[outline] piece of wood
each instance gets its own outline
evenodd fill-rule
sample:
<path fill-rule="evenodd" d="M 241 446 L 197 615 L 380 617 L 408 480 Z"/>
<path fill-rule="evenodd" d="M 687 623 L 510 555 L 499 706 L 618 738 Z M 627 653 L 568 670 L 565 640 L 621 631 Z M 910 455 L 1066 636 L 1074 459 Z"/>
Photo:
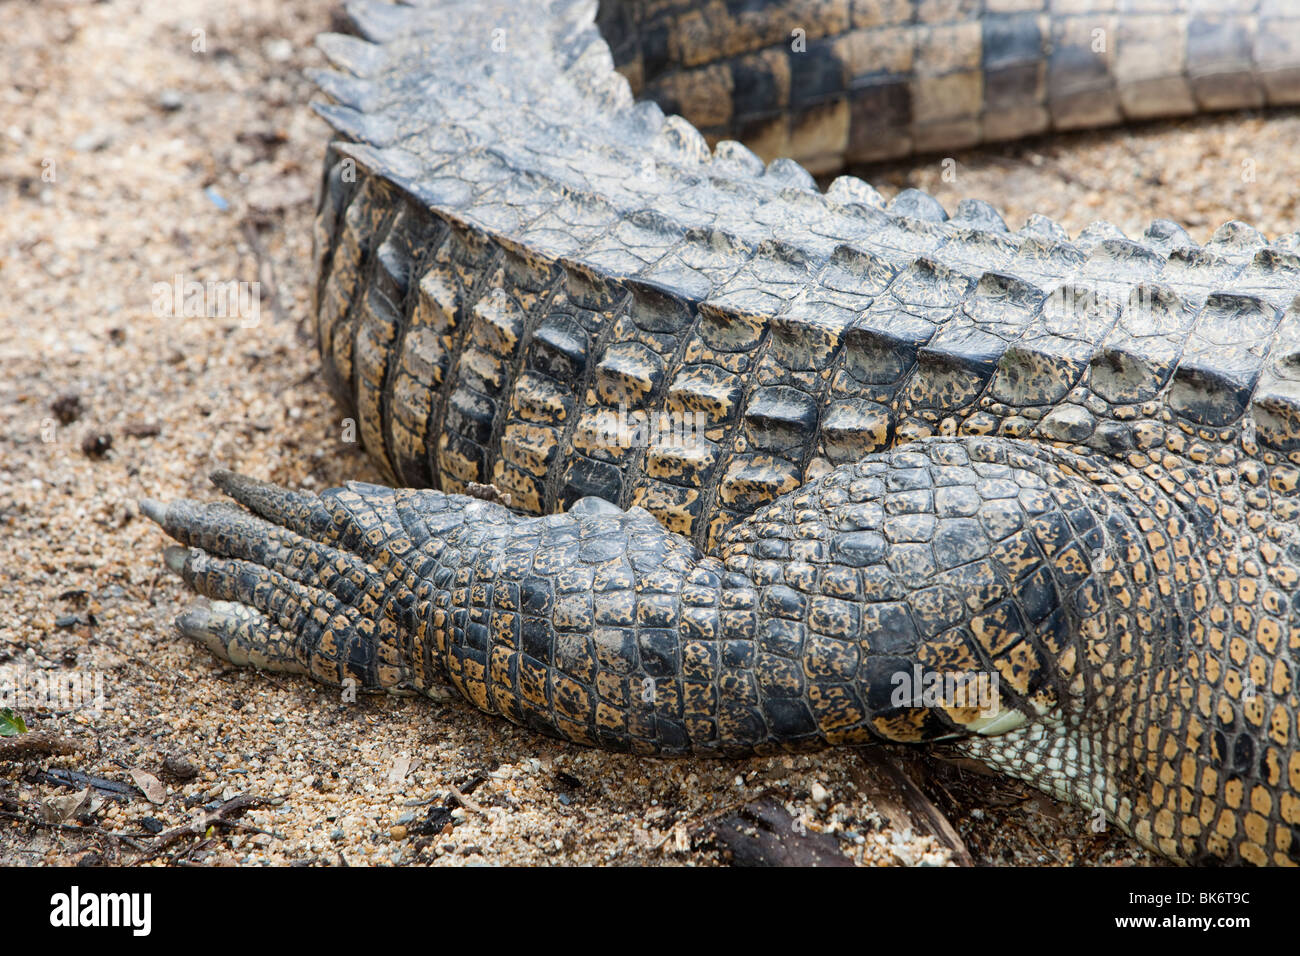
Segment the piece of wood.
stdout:
<path fill-rule="evenodd" d="M 715 845 L 732 865 L 761 867 L 770 866 L 853 866 L 852 861 L 841 852 L 838 840 L 832 835 L 802 828 L 777 800 L 767 796 L 762 796 L 705 825 L 700 834 L 703 841 Z"/>
<path fill-rule="evenodd" d="M 143 852 L 147 849 L 131 835 L 110 830 L 88 824 L 72 824 L 42 820 L 24 813 L 0 810 L 0 819 L 10 819 L 31 827 L 80 834 L 89 834 L 102 836 L 121 841 L 137 851 Z M 140 836 L 145 834 L 134 834 Z"/>
<path fill-rule="evenodd" d="M 64 768 L 52 768 L 32 775 L 35 782 L 79 790 L 88 787 L 109 798 L 121 801 L 130 801 L 143 795 L 136 787 L 129 784 Z"/>
<path fill-rule="evenodd" d="M 447 784 L 452 797 L 465 809 L 476 813 L 483 814 L 484 810 L 481 806 L 452 784 Z"/>
<path fill-rule="evenodd" d="M 858 788 L 895 829 L 930 835 L 951 851 L 954 862 L 962 866 L 974 866 L 974 861 L 968 849 L 952 824 L 900 766 L 894 757 L 882 748 L 867 748 L 862 751 L 861 764 L 853 770 L 852 775 Z"/>
<path fill-rule="evenodd" d="M 240 794 L 224 802 L 212 810 L 200 815 L 190 822 L 163 831 L 156 836 L 152 845 L 153 854 L 180 838 L 190 835 L 203 835 L 211 826 L 233 826 L 236 822 L 233 818 L 247 810 L 264 804 L 266 799 L 250 794 Z"/>
<path fill-rule="evenodd" d="M 23 760 L 36 756 L 56 756 L 77 754 L 89 751 L 93 748 L 89 742 L 50 731 L 30 731 L 30 732 L 10 737 L 0 737 L 0 761 L 12 761 Z"/>

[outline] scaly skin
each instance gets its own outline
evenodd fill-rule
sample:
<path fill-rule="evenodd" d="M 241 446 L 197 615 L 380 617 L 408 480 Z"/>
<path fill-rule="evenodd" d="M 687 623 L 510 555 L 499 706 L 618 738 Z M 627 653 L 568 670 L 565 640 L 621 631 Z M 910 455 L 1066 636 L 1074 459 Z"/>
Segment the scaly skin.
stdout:
<path fill-rule="evenodd" d="M 309 496 L 223 473 L 216 482 L 248 509 L 184 502 L 144 509 L 188 549 L 169 550 L 167 561 L 215 604 L 182 615 L 181 630 L 230 660 L 378 690 L 430 692 L 448 682 L 480 708 L 577 743 L 644 753 L 734 755 L 886 741 L 944 741 L 1067 800 L 1097 808 L 1141 842 L 1175 859 L 1284 864 L 1300 860 L 1300 704 L 1293 678 L 1300 637 L 1300 239 L 1268 240 L 1232 222 L 1202 248 L 1165 220 L 1134 241 L 1102 222 L 1073 239 L 1041 216 L 1013 234 L 987 204 L 965 201 L 951 218 L 931 197 L 910 190 L 886 205 L 866 183 L 842 176 L 823 195 L 801 167 L 724 142 L 712 150 L 689 124 L 633 99 L 585 5 L 480 3 L 350 8 L 364 39 L 326 35 L 320 45 L 342 72 L 317 77 L 335 102 L 319 109 L 345 139 L 330 146 L 317 226 L 318 332 L 326 376 L 395 483 L 439 491 L 357 485 Z M 1124 104 L 1184 80 L 1200 108 L 1236 103 L 1210 93 L 1249 86 L 1282 102 L 1300 59 L 1272 52 L 1217 72 L 1200 69 L 1207 30 L 1174 14 L 1118 21 L 1119 36 L 1185 37 L 1175 77 L 1134 77 L 1121 39 L 1112 84 Z M 647 73 L 645 52 L 681 5 L 666 2 L 607 13 L 625 71 L 666 99 L 664 77 L 721 64 L 772 46 L 763 30 L 732 41 L 688 23 L 668 67 Z M 1007 20 L 877 23 L 865 14 L 899 4 L 826 4 L 817 37 L 878 46 L 901 29 L 916 42 L 978 23 L 990 97 L 1005 63 Z M 996 676 L 995 705 L 895 696 L 899 674 Z M 623 441 L 607 424 L 698 421 L 685 442 Z M 780 110 L 856 95 L 789 88 Z M 892 78 L 920 90 L 933 78 L 921 62 Z M 1066 15 L 1044 21 L 1039 38 L 1087 26 Z M 971 111 L 987 138 L 1000 100 Z M 1300 35 L 1269 7 L 1271 38 Z M 462 494 L 486 483 L 511 507 Z"/>

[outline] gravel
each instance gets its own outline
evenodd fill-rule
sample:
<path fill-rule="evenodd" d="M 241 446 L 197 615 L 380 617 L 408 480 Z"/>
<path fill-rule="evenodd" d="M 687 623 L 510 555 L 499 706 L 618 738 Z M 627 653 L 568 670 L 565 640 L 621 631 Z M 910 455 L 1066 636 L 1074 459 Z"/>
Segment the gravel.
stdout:
<path fill-rule="evenodd" d="M 20 704 L 30 727 L 90 739 L 92 753 L 0 765 L 0 811 L 41 819 L 41 808 L 71 793 L 34 773 L 55 766 L 128 784 L 139 770 L 161 782 L 163 801 L 101 799 L 85 825 L 56 829 L 0 818 L 0 863 L 134 862 L 228 864 L 715 863 L 717 854 L 694 835 L 713 817 L 768 792 L 810 829 L 838 834 L 843 852 L 861 864 L 944 863 L 948 852 L 929 838 L 892 830 L 857 790 L 860 760 L 851 752 L 726 762 L 652 760 L 586 751 L 540 737 L 455 701 L 367 698 L 347 704 L 336 690 L 302 680 L 231 670 L 178 637 L 170 621 L 193 599 L 158 559 L 164 538 L 136 509 L 140 497 L 214 496 L 205 474 L 223 466 L 305 489 L 378 478 L 324 393 L 310 335 L 310 205 L 327 130 L 304 105 L 313 93 L 300 71 L 322 63 L 310 39 L 331 24 L 332 7 L 303 0 L 237 0 L 219 5 L 181 1 L 87 4 L 56 1 L 6 6 L 7 37 L 0 56 L 0 414 L 0 687 L 15 674 L 72 677 L 103 692 L 99 707 Z M 932 190 L 950 209 L 965 194 L 991 200 L 1015 229 L 1032 211 L 1047 213 L 1075 232 L 1103 214 L 1134 235 L 1153 217 L 1175 218 L 1203 241 L 1221 221 L 1242 217 L 1273 235 L 1296 223 L 1293 146 L 1300 136 L 1295 113 L 1176 122 L 958 155 L 952 183 L 938 157 L 869 171 L 887 193 L 912 185 Z M 973 777 L 944 806 L 978 861 L 1148 863 L 1153 859 L 1118 834 L 1093 834 L 1087 816 L 1012 783 Z M 258 315 L 186 318 L 167 292 L 178 276 L 184 282 L 261 282 Z M 141 852 L 153 835 L 247 792 L 265 801 L 211 837 L 176 840 L 154 857 Z"/>

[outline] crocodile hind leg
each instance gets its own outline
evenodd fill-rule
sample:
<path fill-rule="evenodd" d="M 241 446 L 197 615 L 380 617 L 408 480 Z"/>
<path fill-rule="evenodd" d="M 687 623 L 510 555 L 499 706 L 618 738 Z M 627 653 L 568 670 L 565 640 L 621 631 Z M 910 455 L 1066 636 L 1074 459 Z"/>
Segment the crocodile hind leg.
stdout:
<path fill-rule="evenodd" d="M 147 513 L 190 550 L 169 552 L 169 562 L 216 605 L 181 618 L 182 629 L 232 660 L 308 673 L 332 684 L 354 677 L 363 688 L 429 691 L 448 682 L 477 707 L 555 736 L 605 749 L 664 754 L 758 754 L 887 741 L 946 740 L 1058 796 L 1101 811 L 1144 843 L 1178 859 L 1280 857 L 1286 801 L 1273 801 L 1257 834 L 1213 825 L 1236 791 L 1256 792 L 1267 766 L 1237 759 L 1246 723 L 1221 710 L 1213 733 L 1191 711 L 1206 695 L 1188 661 L 1190 638 L 1215 580 L 1202 555 L 1211 552 L 1215 524 L 1195 507 L 1169 499 L 1159 484 L 1093 457 L 1003 439 L 926 439 L 843 466 L 736 523 L 709 556 L 641 511 L 584 499 L 566 514 L 523 518 L 498 504 L 458 495 L 357 484 L 309 496 L 222 472 L 214 480 L 247 509 L 189 502 L 146 506 Z"/>

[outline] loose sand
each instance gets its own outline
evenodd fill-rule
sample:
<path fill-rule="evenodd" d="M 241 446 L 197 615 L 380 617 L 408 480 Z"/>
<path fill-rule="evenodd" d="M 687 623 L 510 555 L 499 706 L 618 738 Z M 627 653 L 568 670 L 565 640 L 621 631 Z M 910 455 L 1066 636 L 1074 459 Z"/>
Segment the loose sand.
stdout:
<path fill-rule="evenodd" d="M 354 705 L 312 682 L 231 670 L 178 637 L 170 622 L 193 597 L 160 567 L 161 533 L 137 512 L 138 497 L 214 496 L 205 474 L 218 465 L 307 489 L 378 477 L 356 445 L 343 442 L 341 420 L 318 379 L 309 312 L 311 199 L 327 130 L 304 105 L 314 93 L 300 71 L 322 62 L 310 39 L 331 24 L 335 6 L 303 0 L 145 1 L 92 4 L 50 1 L 0 5 L 0 497 L 0 675 L 24 671 L 102 679 L 106 702 L 101 709 L 18 707 L 33 727 L 77 735 L 93 743 L 92 753 L 0 765 L 0 863 L 136 862 L 146 857 L 114 832 L 147 847 L 150 829 L 185 823 L 214 801 L 248 792 L 269 802 L 241 818 L 248 828 L 174 841 L 153 862 L 244 863 L 713 863 L 718 856 L 697 833 L 709 819 L 768 790 L 811 829 L 837 833 L 845 853 L 859 863 L 944 862 L 949 855 L 931 840 L 892 829 L 859 793 L 861 757 L 847 753 L 728 762 L 648 760 L 590 752 L 541 738 L 460 703 L 364 698 Z M 1179 220 L 1203 241 L 1221 221 L 1243 218 L 1271 235 L 1295 228 L 1298 116 L 1269 113 L 1180 122 L 958 155 L 956 182 L 946 182 L 938 158 L 874 170 L 870 175 L 888 194 L 910 184 L 932 190 L 950 207 L 963 195 L 990 199 L 1016 228 L 1031 212 L 1045 212 L 1073 231 L 1106 216 L 1134 236 L 1155 216 Z M 1149 863 L 1152 858 L 1117 833 L 1093 834 L 1086 816 L 1014 784 L 950 771 L 929 786 L 979 861 Z M 163 802 L 106 799 L 85 825 L 37 828 L 14 816 L 40 816 L 43 803 L 76 793 L 40 774 L 57 767 L 129 783 L 137 769 L 162 780 Z M 179 275 L 188 280 L 262 282 L 260 321 L 159 315 L 154 287 Z M 193 779 L 172 772 L 180 759 L 194 765 Z"/>

